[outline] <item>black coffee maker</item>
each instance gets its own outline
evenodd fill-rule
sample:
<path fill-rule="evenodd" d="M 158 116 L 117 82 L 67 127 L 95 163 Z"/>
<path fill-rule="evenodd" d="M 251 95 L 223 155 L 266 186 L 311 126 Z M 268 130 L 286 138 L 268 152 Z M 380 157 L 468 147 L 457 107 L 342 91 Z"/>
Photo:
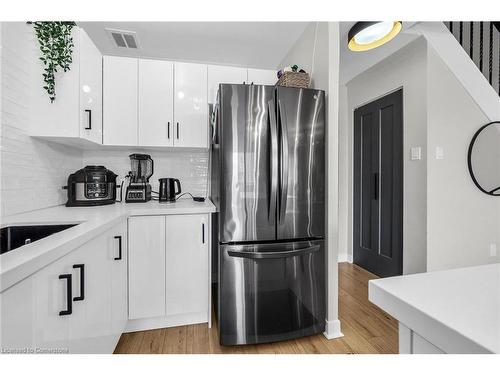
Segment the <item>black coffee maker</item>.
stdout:
<path fill-rule="evenodd" d="M 180 180 L 173 178 L 160 178 L 159 181 L 159 202 L 175 202 L 177 195 L 181 193 L 181 189 Z"/>

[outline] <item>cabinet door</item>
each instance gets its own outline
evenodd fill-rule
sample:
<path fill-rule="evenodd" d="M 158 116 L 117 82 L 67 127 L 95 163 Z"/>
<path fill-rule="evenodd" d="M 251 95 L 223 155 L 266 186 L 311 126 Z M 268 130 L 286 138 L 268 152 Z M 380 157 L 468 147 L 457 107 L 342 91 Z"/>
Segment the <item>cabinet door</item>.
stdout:
<path fill-rule="evenodd" d="M 209 65 L 208 68 L 208 102 L 212 104 L 216 103 L 218 89 L 220 84 L 224 83 L 229 84 L 244 84 L 247 80 L 247 69 L 243 68 L 225 66 Z"/>
<path fill-rule="evenodd" d="M 128 222 L 129 250 L 128 268 L 129 270 L 129 319 L 147 318 L 161 316 L 165 315 L 165 216 L 145 216 L 143 217 L 131 217 Z"/>
<path fill-rule="evenodd" d="M 174 101 L 175 131 L 174 146 L 181 147 L 208 148 L 208 114 L 207 91 L 207 66 L 201 64 L 179 63 L 175 63 L 174 76 Z"/>
<path fill-rule="evenodd" d="M 111 275 L 112 279 L 111 286 L 111 335 L 115 346 L 124 330 L 128 319 L 127 288 L 127 258 L 128 254 L 127 231 L 127 222 L 125 221 L 106 233 L 108 246 L 107 258 L 111 265 Z"/>
<path fill-rule="evenodd" d="M 248 69 L 248 83 L 252 83 L 256 85 L 275 85 L 278 79 L 275 71 L 274 70 L 252 69 Z"/>
<path fill-rule="evenodd" d="M 25 348 L 33 348 L 33 342 L 34 320 L 36 318 L 35 301 L 35 296 L 33 282 L 33 277 L 28 277 L 0 294 L 0 346 L 7 354 L 11 350 Z"/>
<path fill-rule="evenodd" d="M 84 30 L 80 30 L 80 137 L 102 144 L 102 56 L 100 52 L 91 40 Z"/>
<path fill-rule="evenodd" d="M 47 84 L 43 81 L 44 67 L 43 63 L 39 60 L 40 54 L 39 46 L 35 36 L 33 36 L 32 51 L 28 61 L 33 64 L 33 78 L 30 82 L 32 86 L 29 93 L 31 101 L 30 106 L 30 119 L 31 127 L 30 131 L 31 135 L 38 136 L 69 137 L 76 138 L 80 136 L 79 127 L 80 118 L 79 113 L 79 86 L 80 50 L 79 45 L 81 28 L 76 27 L 72 29 L 71 35 L 74 43 L 71 65 L 69 65 L 70 70 L 63 72 L 59 69 L 55 76 L 56 86 L 55 85 L 56 95 L 55 99 L 52 103 L 47 92 L 43 87 Z"/>
<path fill-rule="evenodd" d="M 100 235 L 66 256 L 68 270 L 73 274 L 73 312 L 69 324 L 69 339 L 68 346 L 71 353 L 109 353 L 114 348 L 110 348 L 111 322 L 111 282 L 110 263 L 107 258 L 107 243 L 105 235 Z"/>
<path fill-rule="evenodd" d="M 68 299 L 68 279 L 59 279 L 60 276 L 70 276 L 71 283 L 75 280 L 71 268 L 69 268 L 66 257 L 64 257 L 59 260 L 49 265 L 33 275 L 33 281 L 35 300 L 35 309 L 36 313 L 34 321 L 33 338 L 33 347 L 43 349 L 56 349 L 69 350 L 68 342 L 69 324 L 72 317 L 72 312 L 65 315 L 60 315 L 60 312 L 64 312 L 68 310 L 70 306 L 75 307 L 72 300 L 73 294 L 71 292 L 71 299 Z"/>
<path fill-rule="evenodd" d="M 166 314 L 171 315 L 195 313 L 208 311 L 208 236 L 207 215 L 168 215 L 166 219 Z"/>
<path fill-rule="evenodd" d="M 169 61 L 151 60 L 139 59 L 139 94 L 138 98 L 139 108 L 139 146 L 173 146 L 174 133 L 173 120 L 173 63 Z"/>
<path fill-rule="evenodd" d="M 134 58 L 130 58 L 110 56 L 103 56 L 103 143 L 107 145 L 137 145 L 137 105 L 138 83 L 138 61 Z"/>

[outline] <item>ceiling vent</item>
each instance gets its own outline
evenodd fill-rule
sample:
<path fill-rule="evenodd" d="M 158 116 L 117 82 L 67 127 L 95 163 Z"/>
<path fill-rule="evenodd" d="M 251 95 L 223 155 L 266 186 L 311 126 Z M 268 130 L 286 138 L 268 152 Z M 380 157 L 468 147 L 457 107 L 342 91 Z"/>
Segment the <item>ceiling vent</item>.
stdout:
<path fill-rule="evenodd" d="M 135 32 L 130 31 L 110 29 L 106 29 L 107 32 L 116 46 L 122 48 L 138 49 L 137 36 Z"/>

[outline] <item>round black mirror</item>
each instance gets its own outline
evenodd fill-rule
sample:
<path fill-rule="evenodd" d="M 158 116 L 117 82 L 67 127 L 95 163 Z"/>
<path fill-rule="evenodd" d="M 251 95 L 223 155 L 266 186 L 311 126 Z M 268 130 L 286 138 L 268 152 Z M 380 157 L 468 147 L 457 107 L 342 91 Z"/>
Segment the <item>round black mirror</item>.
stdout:
<path fill-rule="evenodd" d="M 489 195 L 500 196 L 500 121 L 495 121 L 481 127 L 474 135 L 469 146 L 468 155 L 468 168 L 473 181 L 478 188 L 483 192 Z"/>

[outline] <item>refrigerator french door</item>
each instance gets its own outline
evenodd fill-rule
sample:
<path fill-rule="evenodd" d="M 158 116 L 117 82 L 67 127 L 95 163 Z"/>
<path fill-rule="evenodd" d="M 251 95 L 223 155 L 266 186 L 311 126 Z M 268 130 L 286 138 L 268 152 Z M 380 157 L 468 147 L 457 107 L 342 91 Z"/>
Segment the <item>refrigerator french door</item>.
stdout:
<path fill-rule="evenodd" d="M 221 343 L 225 345 L 244 344 L 276 341 L 324 331 L 325 315 L 325 250 L 324 245 L 325 217 L 324 92 L 317 90 L 251 85 L 221 85 L 212 146 L 212 181 L 211 196 L 218 209 L 217 231 L 218 245 L 216 257 L 218 261 L 218 317 Z"/>

